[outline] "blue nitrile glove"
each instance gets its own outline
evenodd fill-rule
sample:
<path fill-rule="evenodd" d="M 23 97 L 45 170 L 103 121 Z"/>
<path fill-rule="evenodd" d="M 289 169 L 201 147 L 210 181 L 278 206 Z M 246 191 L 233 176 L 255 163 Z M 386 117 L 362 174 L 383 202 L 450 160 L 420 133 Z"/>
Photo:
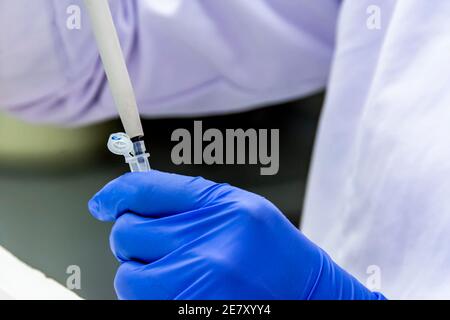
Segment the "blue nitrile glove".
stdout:
<path fill-rule="evenodd" d="M 89 203 L 89 209 L 94 216 L 103 221 L 115 221 L 110 238 L 113 253 L 122 262 L 115 279 L 115 288 L 120 299 L 381 299 L 381 294 L 371 292 L 355 279 L 335 264 L 325 252 L 311 242 L 289 222 L 273 204 L 261 196 L 224 184 L 215 183 L 204 179 L 153 171 L 146 173 L 129 173 L 107 184 Z"/>

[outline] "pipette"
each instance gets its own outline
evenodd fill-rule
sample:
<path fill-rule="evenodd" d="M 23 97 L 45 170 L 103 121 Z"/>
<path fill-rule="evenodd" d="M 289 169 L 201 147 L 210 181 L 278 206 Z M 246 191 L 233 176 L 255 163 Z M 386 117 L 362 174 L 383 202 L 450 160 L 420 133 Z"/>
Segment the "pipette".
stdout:
<path fill-rule="evenodd" d="M 130 166 L 131 171 L 150 171 L 149 160 L 149 155 L 146 151 L 144 140 L 144 135 L 134 92 L 112 16 L 108 0 L 84 0 L 86 8 L 88 10 L 93 31 L 112 95 L 126 134 L 122 133 L 112 134 L 108 141 L 108 147 L 112 153 L 124 155 L 126 161 Z M 128 149 L 121 150 L 118 146 L 122 144 L 128 145 Z M 124 154 L 123 150 L 128 150 Z"/>

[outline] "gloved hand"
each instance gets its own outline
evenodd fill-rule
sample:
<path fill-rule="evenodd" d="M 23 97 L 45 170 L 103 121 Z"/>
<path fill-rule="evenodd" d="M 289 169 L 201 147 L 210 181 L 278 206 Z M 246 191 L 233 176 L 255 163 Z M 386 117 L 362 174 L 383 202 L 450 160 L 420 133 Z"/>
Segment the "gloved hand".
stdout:
<path fill-rule="evenodd" d="M 204 179 L 165 173 L 154 170 L 148 173 L 129 173 L 107 184 L 89 203 L 89 209 L 94 216 L 103 221 L 115 221 L 110 238 L 113 253 L 121 262 L 115 281 L 115 287 L 119 298 L 124 299 L 380 299 L 382 295 L 371 292 L 355 279 L 340 268 L 318 247 L 311 242 L 289 222 L 273 204 L 261 196 L 224 184 L 215 183 Z"/>

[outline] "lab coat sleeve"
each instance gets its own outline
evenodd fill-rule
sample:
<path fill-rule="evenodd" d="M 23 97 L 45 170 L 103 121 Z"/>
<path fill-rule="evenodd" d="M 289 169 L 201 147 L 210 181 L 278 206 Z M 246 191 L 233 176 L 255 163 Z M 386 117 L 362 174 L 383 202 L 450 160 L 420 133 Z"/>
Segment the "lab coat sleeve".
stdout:
<path fill-rule="evenodd" d="M 109 0 L 135 90 L 140 110 L 144 116 L 223 113 L 307 95 L 325 87 L 333 53 L 335 26 L 339 8 L 339 0 L 259 0 L 253 1 L 231 0 L 222 1 L 204 0 Z M 114 117 L 116 113 L 89 23 L 88 15 L 81 0 L 1 0 L 0 8 L 0 107 L 28 121 L 70 125 L 86 124 Z"/>

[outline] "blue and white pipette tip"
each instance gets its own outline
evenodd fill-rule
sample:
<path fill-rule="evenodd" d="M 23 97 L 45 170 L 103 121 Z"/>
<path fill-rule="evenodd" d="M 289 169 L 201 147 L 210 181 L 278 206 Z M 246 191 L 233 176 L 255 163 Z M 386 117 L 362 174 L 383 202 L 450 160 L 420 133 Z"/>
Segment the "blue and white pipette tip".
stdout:
<path fill-rule="evenodd" d="M 110 135 L 107 145 L 109 150 L 114 154 L 124 156 L 125 162 L 129 164 L 131 172 L 145 172 L 150 171 L 149 158 L 150 154 L 146 152 L 144 141 L 140 138 L 134 139 L 130 139 L 129 136 L 124 133 L 115 133 Z"/>

